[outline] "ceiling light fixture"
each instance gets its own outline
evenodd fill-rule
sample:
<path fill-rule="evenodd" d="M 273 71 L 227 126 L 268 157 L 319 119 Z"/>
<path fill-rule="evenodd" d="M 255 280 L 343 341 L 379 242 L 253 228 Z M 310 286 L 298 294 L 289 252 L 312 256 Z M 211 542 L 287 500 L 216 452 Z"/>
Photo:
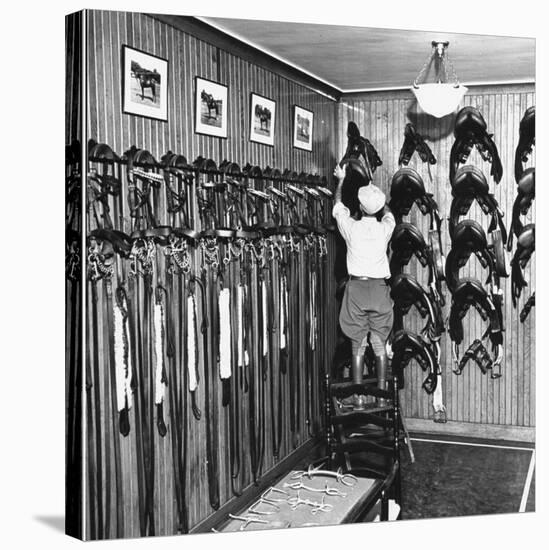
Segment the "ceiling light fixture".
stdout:
<path fill-rule="evenodd" d="M 441 118 L 455 111 L 461 100 L 467 91 L 467 88 L 459 83 L 458 79 L 453 66 L 448 57 L 447 50 L 449 43 L 448 41 L 432 41 L 432 51 L 422 68 L 414 80 L 413 85 L 411 89 L 415 96 L 421 109 L 425 112 L 437 118 Z M 419 82 L 424 73 L 428 72 L 434 62 L 436 82 L 419 84 Z M 449 68 L 451 72 L 452 82 L 449 82 Z"/>

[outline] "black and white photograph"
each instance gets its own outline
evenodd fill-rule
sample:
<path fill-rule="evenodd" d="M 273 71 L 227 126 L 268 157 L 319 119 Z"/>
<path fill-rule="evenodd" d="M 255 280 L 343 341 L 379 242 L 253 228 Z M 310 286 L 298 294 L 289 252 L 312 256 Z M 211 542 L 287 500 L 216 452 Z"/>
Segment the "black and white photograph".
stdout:
<path fill-rule="evenodd" d="M 465 531 L 480 518 L 533 517 L 539 510 L 537 379 L 539 375 L 536 226 L 537 97 L 536 38 L 527 33 L 504 37 L 487 30 L 443 32 L 443 21 L 427 30 L 261 19 L 94 9 L 75 12 L 66 17 L 65 224 L 65 357 L 66 533 L 86 541 L 204 534 L 223 546 L 226 533 L 281 530 L 296 533 L 329 526 L 341 531 L 339 545 L 369 544 L 375 523 L 382 522 L 387 542 L 396 529 L 428 519 L 424 531 L 458 517 Z M 487 530 L 478 546 L 488 545 L 494 532 Z M 445 546 L 448 540 L 433 539 L 432 546 Z M 353 535 L 340 526 L 353 523 Z"/>
<path fill-rule="evenodd" d="M 276 103 L 272 100 L 254 93 L 250 95 L 250 140 L 272 146 L 274 145 Z"/>
<path fill-rule="evenodd" d="M 297 148 L 309 151 L 312 151 L 313 135 L 313 121 L 314 113 L 297 105 L 294 105 L 293 136 L 293 146 Z"/>
<path fill-rule="evenodd" d="M 168 88 L 168 61 L 157 56 L 138 50 L 127 45 L 123 45 L 122 49 L 123 63 L 123 94 L 123 111 L 128 114 L 137 115 L 164 121 L 168 120 L 167 92 Z"/>
<path fill-rule="evenodd" d="M 195 77 L 195 131 L 198 133 L 227 138 L 228 104 L 227 100 L 228 94 L 228 88 L 221 84 L 198 77 Z"/>

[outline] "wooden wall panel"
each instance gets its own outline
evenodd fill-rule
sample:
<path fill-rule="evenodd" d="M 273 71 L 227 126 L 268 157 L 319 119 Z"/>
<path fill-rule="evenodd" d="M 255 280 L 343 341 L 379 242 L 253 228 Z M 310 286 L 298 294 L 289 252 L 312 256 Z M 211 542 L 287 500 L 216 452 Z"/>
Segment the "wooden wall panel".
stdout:
<path fill-rule="evenodd" d="M 89 118 L 88 135 L 97 141 L 107 143 L 116 151 L 124 151 L 134 144 L 146 149 L 157 159 L 169 150 L 183 154 L 191 161 L 199 155 L 212 158 L 218 162 L 227 158 L 243 166 L 247 163 L 325 174 L 332 171 L 335 160 L 334 102 L 324 96 L 180 31 L 147 15 L 123 12 L 90 11 L 88 39 L 89 55 Z M 121 52 L 123 43 L 169 60 L 169 87 L 168 91 L 169 119 L 167 123 L 121 113 Z M 194 132 L 194 79 L 195 75 L 217 81 L 229 87 L 229 118 L 227 139 L 201 135 Z M 252 91 L 277 101 L 275 146 L 271 147 L 249 141 L 249 99 Z M 292 108 L 295 103 L 315 112 L 313 153 L 294 149 L 291 142 Z"/>
<path fill-rule="evenodd" d="M 330 176 L 335 164 L 335 143 L 336 107 L 335 102 L 299 84 L 256 65 L 147 15 L 124 12 L 88 11 L 88 117 L 87 138 L 109 145 L 120 156 L 133 145 L 148 150 L 158 161 L 168 150 L 183 155 L 192 163 L 199 155 L 220 162 L 225 159 L 236 162 L 242 167 L 248 163 L 264 168 L 268 166 Z M 168 102 L 168 123 L 122 113 L 121 73 L 122 49 L 123 44 L 169 59 Z M 198 423 L 187 408 L 188 418 L 185 430 L 188 436 L 187 498 L 189 527 L 193 528 L 213 512 L 209 504 L 205 454 L 205 429 L 203 420 Z M 119 437 L 122 471 L 121 493 L 117 494 L 114 484 L 106 485 L 104 501 L 121 499 L 124 512 L 123 537 L 139 537 L 138 452 L 134 428 L 138 422 L 134 406 L 129 414 L 132 431 L 127 438 Z M 172 444 L 170 431 L 161 439 L 154 429 L 155 478 L 154 489 L 155 515 L 155 534 L 172 534 L 178 531 L 172 467 Z M 194 100 L 196 75 L 228 85 L 228 139 L 195 134 L 194 129 Z M 249 138 L 250 95 L 252 91 L 276 101 L 275 146 L 271 147 L 251 142 Z M 231 488 L 227 436 L 229 419 L 218 391 L 217 400 L 219 412 L 218 449 L 221 505 L 234 497 Z M 314 112 L 313 152 L 294 149 L 291 140 L 293 108 L 294 103 Z M 92 440 L 92 444 L 103 443 L 103 477 L 114 460 L 107 442 L 118 435 L 111 422 L 113 415 L 112 405 L 104 403 L 98 420 L 102 435 L 101 441 Z M 101 329 L 97 343 L 101 357 L 98 378 L 92 377 L 104 397 L 112 391 L 107 374 L 112 367 L 105 351 L 109 334 Z M 109 199 L 115 228 L 130 232 L 130 221 L 127 201 L 127 181 L 121 171 L 122 190 L 120 202 Z M 295 449 L 290 434 L 285 430 L 278 460 L 273 457 L 269 423 L 263 472 L 267 471 Z M 326 307 L 327 324 L 325 341 L 328 351 L 323 359 L 331 357 L 336 335 L 335 305 L 333 299 Z M 328 267 L 334 264 L 334 246 L 330 237 L 328 248 Z M 308 438 L 306 427 L 302 421 L 298 445 L 303 444 Z M 251 483 L 249 457 L 245 452 L 246 468 L 245 486 Z M 104 307 L 104 281 L 97 282 L 99 298 Z M 333 277 L 329 277 L 326 284 L 329 295 L 334 295 Z M 204 402 L 204 389 L 200 384 L 197 397 L 199 404 Z M 113 506 L 108 515 L 112 526 L 116 524 Z M 283 381 L 285 395 L 289 394 L 289 382 L 286 376 Z M 165 417 L 170 418 L 167 398 L 164 403 Z M 158 223 L 170 223 L 164 213 Z M 198 341 L 199 355 L 203 356 L 202 343 Z M 160 273 L 164 262 L 161 257 L 158 261 Z M 166 198 L 160 193 L 161 207 Z M 95 429 L 93 417 L 91 427 Z"/>
<path fill-rule="evenodd" d="M 65 407 L 66 459 L 65 484 L 66 501 L 65 506 L 65 533 L 78 538 L 82 536 L 82 511 L 80 505 L 82 494 L 82 420 L 83 416 L 81 396 L 82 358 L 82 330 L 83 324 L 81 316 L 82 292 L 79 273 L 80 259 L 79 247 L 82 230 L 82 218 L 80 214 L 81 192 L 75 193 L 77 187 L 73 184 L 79 181 L 81 170 L 80 163 L 71 162 L 71 155 L 67 155 L 66 169 L 65 206 L 66 246 L 65 315 Z M 65 16 L 65 141 L 72 152 L 77 152 L 79 148 L 76 144 L 82 142 L 82 29 L 83 19 L 81 11 Z M 71 262 L 78 257 L 78 265 Z M 75 235 L 75 242 L 70 236 Z"/>
<path fill-rule="evenodd" d="M 453 375 L 449 334 L 442 336 L 443 393 L 449 421 L 524 427 L 534 427 L 535 395 L 535 308 L 524 323 L 519 322 L 519 313 L 523 304 L 535 288 L 535 256 L 524 271 L 530 286 L 525 288 L 516 309 L 511 304 L 511 279 L 502 279 L 505 323 L 503 377 L 497 381 L 483 376 L 474 364 L 469 363 L 461 377 Z M 340 101 L 338 113 L 338 153 L 342 154 L 346 146 L 345 129 L 348 121 L 355 120 L 362 134 L 372 142 L 382 157 L 383 164 L 375 174 L 374 182 L 389 194 L 392 175 L 398 168 L 398 156 L 403 140 L 404 125 L 411 121 L 430 144 L 438 163 L 431 167 L 432 180 L 426 167 L 415 154 L 409 164 L 422 175 L 428 192 L 433 193 L 443 218 L 442 237 L 443 250 L 446 255 L 450 248 L 447 224 L 451 201 L 450 186 L 448 179 L 450 150 L 453 143 L 453 115 L 441 119 L 419 114 L 412 94 L 406 91 L 345 95 Z M 486 120 L 501 157 L 504 173 L 501 183 L 497 186 L 490 177 L 490 165 L 483 162 L 476 149 L 470 156 L 468 162 L 482 168 L 505 215 L 506 227 L 510 226 L 512 207 L 516 194 L 514 175 L 514 154 L 518 139 L 519 123 L 526 109 L 535 103 L 534 87 L 530 85 L 471 87 L 462 104 L 477 106 Z M 421 390 L 422 372 L 413 362 L 406 370 L 406 386 L 402 398 L 404 414 L 408 418 L 427 419 L 433 416 L 428 396 Z M 476 311 L 470 311 L 464 321 L 464 344 L 460 353 L 476 338 L 480 338 L 486 327 Z M 473 257 L 461 273 L 484 281 L 487 273 Z M 414 207 L 409 220 L 427 233 L 428 223 Z M 417 276 L 422 284 L 428 282 L 425 271 L 413 260 L 407 271 Z M 419 331 L 423 325 L 413 309 L 406 321 L 409 330 Z M 488 221 L 475 203 L 469 217 L 478 221 L 487 231 Z M 450 294 L 446 291 L 445 320 L 449 312 Z M 534 205 L 525 222 L 535 221 Z M 536 166 L 534 154 L 526 166 Z"/>

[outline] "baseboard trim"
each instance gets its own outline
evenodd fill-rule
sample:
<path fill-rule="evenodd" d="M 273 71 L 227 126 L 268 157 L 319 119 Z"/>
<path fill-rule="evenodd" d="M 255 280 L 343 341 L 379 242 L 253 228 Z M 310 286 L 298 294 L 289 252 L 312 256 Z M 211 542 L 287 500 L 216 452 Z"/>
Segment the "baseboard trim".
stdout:
<path fill-rule="evenodd" d="M 518 442 L 535 443 L 535 427 L 524 427 L 497 425 L 480 424 L 464 422 L 456 422 L 436 423 L 431 420 L 410 418 L 405 418 L 404 421 L 409 432 L 416 432 L 428 434 L 452 435 L 466 437 L 494 440 L 503 440 L 511 442 Z"/>

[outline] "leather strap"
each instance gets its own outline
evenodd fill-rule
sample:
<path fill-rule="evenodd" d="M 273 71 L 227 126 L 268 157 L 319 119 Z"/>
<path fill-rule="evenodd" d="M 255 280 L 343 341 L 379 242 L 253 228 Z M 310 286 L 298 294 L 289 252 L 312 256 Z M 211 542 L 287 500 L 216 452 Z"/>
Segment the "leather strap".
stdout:
<path fill-rule="evenodd" d="M 492 368 L 493 362 L 489 355 L 487 350 L 479 339 L 475 339 L 466 351 L 460 360 L 458 368 L 453 370 L 454 374 L 461 375 L 468 361 L 471 359 L 475 361 L 483 374 L 486 374 L 488 370 Z"/>
<path fill-rule="evenodd" d="M 399 155 L 399 166 L 408 164 L 415 151 L 417 152 L 423 163 L 427 162 L 430 164 L 436 164 L 436 160 L 430 148 L 421 135 L 417 132 L 415 128 L 411 123 L 407 123 L 405 127 L 404 134 L 405 138 Z"/>
<path fill-rule="evenodd" d="M 520 323 L 524 323 L 530 312 L 531 308 L 535 306 L 535 291 L 528 299 L 524 305 L 520 313 Z"/>
<path fill-rule="evenodd" d="M 203 318 L 202 329 L 204 357 L 203 356 L 204 368 L 205 402 L 204 410 L 205 412 L 206 434 L 207 471 L 210 506 L 215 510 L 220 507 L 219 495 L 217 459 L 217 446 L 214 440 L 217 434 L 217 403 L 214 385 L 216 356 L 215 341 L 213 334 L 212 320 L 215 316 L 215 300 L 208 289 L 213 289 L 213 277 L 205 258 L 203 258 L 202 282 L 201 286 L 202 294 L 202 314 Z"/>
<path fill-rule="evenodd" d="M 147 534 L 151 536 L 155 535 L 154 504 L 154 481 L 155 477 L 154 458 L 155 451 L 153 431 L 154 421 L 154 388 L 152 367 L 153 363 L 152 356 L 153 351 L 152 340 L 152 319 L 151 310 L 153 298 L 153 278 L 151 272 L 145 272 L 143 278 L 143 294 L 144 300 L 142 314 L 143 337 L 142 341 L 143 349 L 143 384 L 148 390 L 148 396 L 141 392 L 146 408 L 144 416 L 145 434 L 145 450 L 144 454 L 145 464 L 145 514 Z"/>
<path fill-rule="evenodd" d="M 186 501 L 186 465 L 187 461 L 186 450 L 187 419 L 186 408 L 182 406 L 180 395 L 186 395 L 185 382 L 186 378 L 183 370 L 182 376 L 178 376 L 177 364 L 184 365 L 181 355 L 178 355 L 175 343 L 176 334 L 180 333 L 177 319 L 186 319 L 181 308 L 186 302 L 184 299 L 177 301 L 176 296 L 173 272 L 168 260 L 166 268 L 166 353 L 168 368 L 168 393 L 170 416 L 169 426 L 170 430 L 174 487 L 177 512 L 177 530 L 184 533 L 188 532 Z M 180 296 L 185 296 L 185 292 L 181 292 Z"/>
<path fill-rule="evenodd" d="M 103 470 L 102 463 L 103 459 L 102 444 L 102 440 L 103 436 L 101 428 L 101 393 L 99 384 L 100 374 L 99 353 L 100 355 L 98 336 L 99 327 L 98 322 L 98 313 L 97 280 L 93 278 L 90 282 L 91 289 L 90 298 L 91 296 L 92 327 L 93 365 L 93 383 L 89 378 L 87 383 L 92 384 L 93 390 L 93 406 L 95 437 L 95 455 L 94 459 L 95 471 L 94 489 L 96 500 L 93 507 L 96 509 L 96 525 L 97 529 L 96 534 L 97 539 L 103 539 L 105 535 L 104 526 L 103 485 Z"/>

